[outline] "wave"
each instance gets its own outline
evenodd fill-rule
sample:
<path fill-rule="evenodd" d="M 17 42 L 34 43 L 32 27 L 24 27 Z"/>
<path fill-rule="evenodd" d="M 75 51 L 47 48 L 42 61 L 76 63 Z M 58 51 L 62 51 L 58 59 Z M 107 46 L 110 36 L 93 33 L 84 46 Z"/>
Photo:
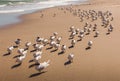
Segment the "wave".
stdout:
<path fill-rule="evenodd" d="M 0 11 L 0 13 L 15 13 L 20 12 L 24 12 L 26 10 L 21 10 L 23 9 L 19 10 L 6 10 Z"/>
<path fill-rule="evenodd" d="M 5 4 L 4 5 L 0 5 L 0 7 L 4 7 L 8 5 Z"/>
<path fill-rule="evenodd" d="M 85 0 L 40 0 L 42 1 L 38 0 L 34 0 L 34 2 L 21 2 L 23 1 L 15 3 L 11 2 L 7 2 L 6 4 L 2 4 L 2 6 L 0 2 L 0 20 L 1 24 L 0 22 L 0 27 L 5 27 L 3 26 L 7 25 L 20 22 L 21 21 L 18 17 L 21 15 L 30 13 L 34 12 L 38 10 L 52 7 L 66 5 L 72 4 L 76 3 L 74 4 L 78 3 L 82 3 L 81 2 L 82 1 L 84 2 Z M 80 2 L 76 2 L 79 1 L 80 1 Z"/>
<path fill-rule="evenodd" d="M 7 5 L 0 5 L 0 13 L 16 13 L 28 11 L 32 10 L 36 10 L 41 9 L 48 8 L 56 6 L 64 5 L 68 5 L 72 3 L 69 2 L 76 1 L 86 1 L 84 0 L 51 0 L 47 1 L 40 1 L 31 3 L 29 2 L 19 2 L 15 4 L 14 4 L 10 2 L 12 4 L 10 5 L 11 4 Z"/>

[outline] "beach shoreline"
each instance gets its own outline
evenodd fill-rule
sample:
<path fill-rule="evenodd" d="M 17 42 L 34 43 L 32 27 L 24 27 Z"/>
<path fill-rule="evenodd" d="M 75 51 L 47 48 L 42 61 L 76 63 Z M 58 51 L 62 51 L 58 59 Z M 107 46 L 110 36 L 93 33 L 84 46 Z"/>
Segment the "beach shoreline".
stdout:
<path fill-rule="evenodd" d="M 119 81 L 120 79 L 120 62 L 119 58 L 120 56 L 120 52 L 119 48 L 120 42 L 119 36 L 120 34 L 119 29 L 120 31 L 120 23 L 118 23 L 118 22 L 120 18 L 120 12 L 119 10 L 120 6 L 120 2 L 119 0 L 115 0 L 114 2 L 111 0 L 89 0 L 88 4 L 69 6 L 63 6 L 45 9 L 41 11 L 37 11 L 37 12 L 20 16 L 20 19 L 22 19 L 22 22 L 6 26 L 0 29 L 0 48 L 1 46 L 0 53 L 1 51 L 0 60 L 0 72 L 1 70 L 0 76 L 0 80 L 3 81 L 19 81 L 17 80 L 24 81 L 56 81 Z M 49 67 L 44 69 L 43 73 L 39 73 L 35 68 L 31 66 L 34 63 L 30 62 L 29 62 L 33 57 L 33 52 L 29 52 L 34 49 L 32 45 L 31 45 L 28 51 L 28 53 L 26 57 L 21 65 L 15 67 L 16 63 L 16 59 L 15 56 L 18 55 L 17 50 L 17 48 L 13 50 L 12 54 L 8 55 L 4 55 L 7 53 L 7 47 L 15 45 L 14 41 L 18 38 L 20 38 L 22 42 L 19 48 L 25 48 L 25 43 L 28 42 L 32 42 L 34 45 L 38 36 L 43 38 L 48 39 L 53 35 L 53 32 L 58 32 L 58 37 L 62 37 L 61 45 L 66 45 L 67 47 L 66 52 L 63 54 L 59 55 L 59 51 L 60 53 L 61 51 L 60 47 L 57 51 L 54 51 L 54 49 L 46 49 L 50 47 L 48 46 L 50 45 L 45 46 L 42 50 L 43 53 L 40 62 L 44 62 L 45 61 L 50 60 L 50 64 Z M 94 21 L 89 20 L 85 19 L 84 22 L 80 21 L 80 17 L 78 15 L 76 16 L 68 10 L 69 8 L 73 9 L 73 11 L 79 10 L 84 11 L 94 10 L 95 12 L 102 11 L 103 13 L 108 12 L 106 11 L 111 12 L 113 17 L 114 17 L 113 21 L 110 21 L 110 24 L 112 24 L 114 29 L 113 30 L 110 34 L 107 34 L 108 30 L 105 28 L 101 26 L 101 19 L 98 18 L 98 20 Z M 78 35 L 77 37 L 76 35 L 74 39 L 78 42 L 76 42 L 75 47 L 70 48 L 71 44 L 71 39 L 69 39 L 70 34 L 69 29 L 72 25 L 76 28 L 83 29 L 84 26 L 86 22 L 93 25 L 93 24 L 97 24 L 98 26 L 98 30 L 100 33 L 98 37 L 94 37 L 95 33 L 92 31 L 81 40 L 83 41 L 77 41 L 78 39 Z M 73 53 L 75 55 L 73 61 L 73 63 L 66 65 L 64 64 L 68 61 L 67 57 L 69 53 Z M 93 43 L 92 48 L 87 50 L 87 44 L 89 40 L 93 41 Z"/>
<path fill-rule="evenodd" d="M 0 17 L 4 19 L 2 19 L 0 20 L 1 24 L 0 22 L 0 27 L 2 27 L 13 24 L 21 22 L 22 21 L 18 18 L 21 16 L 27 14 L 35 13 L 35 12 L 45 9 L 52 8 L 60 6 L 65 6 L 73 4 L 73 5 L 82 4 L 83 4 L 87 1 L 82 0 L 84 1 L 74 1 L 68 2 L 70 1 L 63 1 L 65 2 L 61 1 L 56 1 L 58 2 L 54 1 L 47 1 L 43 2 L 41 0 L 41 4 L 39 1 L 37 4 L 37 2 L 30 5 L 26 3 L 27 7 L 28 5 L 28 10 L 26 7 L 25 9 L 21 7 L 21 10 L 19 7 L 21 6 L 19 4 L 15 6 L 13 4 L 13 8 L 8 10 L 7 11 L 7 7 L 12 7 L 12 5 L 5 6 L 5 9 L 3 6 L 3 10 L 1 7 L 0 10 Z M 30 8 L 33 4 L 33 8 L 35 5 L 38 7 L 30 9 L 29 6 Z M 18 10 L 14 9 L 18 7 Z M 26 5 L 22 5 L 23 7 Z M 50 4 L 48 3 L 50 2 Z M 80 3 L 77 3 L 78 2 Z M 58 4 L 55 4 L 56 3 Z"/>
<path fill-rule="evenodd" d="M 20 20 L 13 23 L 1 26 L 0 25 L 0 30 L 8 29 L 14 26 L 14 25 L 21 24 L 25 21 L 27 20 L 25 20 L 27 15 L 31 15 L 37 13 L 38 13 L 45 10 L 45 11 L 51 9 L 62 7 L 68 7 L 72 5 L 65 5 L 63 6 L 57 6 L 43 9 L 38 10 L 28 13 L 20 15 L 16 17 L 14 17 L 18 20 Z M 71 6 L 78 6 L 91 5 L 91 1 L 93 0 L 89 0 L 84 2 L 83 2 L 79 4 L 74 4 Z"/>

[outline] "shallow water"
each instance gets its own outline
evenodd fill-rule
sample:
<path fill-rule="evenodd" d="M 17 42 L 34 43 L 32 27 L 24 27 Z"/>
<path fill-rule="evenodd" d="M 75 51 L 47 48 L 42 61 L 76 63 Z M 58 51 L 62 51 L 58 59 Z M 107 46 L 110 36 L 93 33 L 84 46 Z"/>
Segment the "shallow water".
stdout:
<path fill-rule="evenodd" d="M 33 1 L 31 0 L 27 1 L 29 0 L 15 0 L 11 1 L 11 0 L 2 1 L 0 0 L 0 5 L 1 3 L 0 8 L 0 27 L 14 23 L 19 22 L 20 22 L 20 19 L 18 19 L 18 15 L 19 16 L 23 14 L 31 13 L 35 11 L 43 9 L 57 6 L 68 5 L 73 4 L 82 3 L 88 0 L 38 0 L 34 1 L 34 0 Z"/>

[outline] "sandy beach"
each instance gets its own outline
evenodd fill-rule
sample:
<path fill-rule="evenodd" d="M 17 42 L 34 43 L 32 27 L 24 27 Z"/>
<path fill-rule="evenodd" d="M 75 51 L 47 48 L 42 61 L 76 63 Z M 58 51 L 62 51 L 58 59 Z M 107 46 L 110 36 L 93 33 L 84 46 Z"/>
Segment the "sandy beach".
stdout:
<path fill-rule="evenodd" d="M 109 35 L 106 35 L 107 31 L 108 30 L 102 27 L 101 28 L 101 24 L 100 20 L 99 20 L 92 22 L 85 20 L 84 22 L 80 22 L 80 18 L 76 16 L 65 10 L 64 9 L 69 7 L 71 6 L 64 6 L 60 7 L 50 8 L 30 14 L 25 15 L 20 17 L 23 21 L 19 23 L 10 25 L 2 28 L 0 30 L 0 62 L 0 81 L 120 81 L 120 48 L 119 50 L 120 40 L 119 36 L 120 34 L 120 25 L 119 21 L 120 17 L 120 1 L 118 0 L 90 0 L 87 4 L 79 5 L 75 5 L 71 7 L 74 9 L 89 10 L 102 11 L 104 12 L 109 11 L 111 12 L 114 18 L 114 20 L 110 23 L 113 25 L 114 29 Z M 30 67 L 33 63 L 34 62 L 29 63 L 29 62 L 33 57 L 33 53 L 29 52 L 34 49 L 31 45 L 26 57 L 21 65 L 17 67 L 13 67 L 18 63 L 15 62 L 16 60 L 15 56 L 18 55 L 17 50 L 18 49 L 13 50 L 12 54 L 4 56 L 7 52 L 7 48 L 10 46 L 15 45 L 14 41 L 18 38 L 20 38 L 22 42 L 19 48 L 23 48 L 25 47 L 25 43 L 30 41 L 33 45 L 35 42 L 35 40 L 37 36 L 43 37 L 49 39 L 50 36 L 53 35 L 53 32 L 58 32 L 58 36 L 62 36 L 62 38 L 61 45 L 66 44 L 67 48 L 65 53 L 60 55 L 58 53 L 62 50 L 58 49 L 57 51 L 53 52 L 52 51 L 53 49 L 46 50 L 49 46 L 50 45 L 45 46 L 42 51 L 43 51 L 42 57 L 39 62 L 45 62 L 43 61 L 51 60 L 50 62 L 50 66 L 45 69 L 43 73 L 39 73 L 34 67 Z M 70 36 L 69 28 L 73 25 L 77 28 L 78 28 L 82 29 L 85 23 L 85 22 L 89 22 L 92 24 L 96 23 L 99 26 L 98 29 L 100 31 L 100 35 L 99 36 L 95 38 L 93 32 L 90 33 L 90 35 L 86 35 L 83 39 L 82 41 L 76 42 L 76 43 L 75 47 L 69 49 L 68 47 L 71 45 L 71 40 L 69 40 L 69 34 Z M 74 53 L 74 58 L 73 63 L 66 65 L 63 64 L 68 61 L 67 57 L 69 53 Z M 87 50 L 85 49 L 89 40 L 93 40 L 93 45 L 91 49 Z M 40 14 L 44 14 L 43 18 Z M 76 40 L 79 38 L 75 37 L 74 39 Z M 63 8 L 63 10 L 60 9 Z M 55 16 L 53 15 L 56 14 Z"/>

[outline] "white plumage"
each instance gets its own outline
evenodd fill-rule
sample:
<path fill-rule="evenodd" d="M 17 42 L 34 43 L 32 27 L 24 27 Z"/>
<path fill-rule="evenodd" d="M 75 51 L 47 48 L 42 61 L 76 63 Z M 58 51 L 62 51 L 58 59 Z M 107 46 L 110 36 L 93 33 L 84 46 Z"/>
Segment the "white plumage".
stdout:
<path fill-rule="evenodd" d="M 92 41 L 88 41 L 88 47 L 91 47 L 93 43 Z"/>
<path fill-rule="evenodd" d="M 68 60 L 71 62 L 73 62 L 74 54 L 69 54 L 68 56 Z"/>
<path fill-rule="evenodd" d="M 34 68 L 40 72 L 44 69 L 48 67 L 50 64 L 49 65 L 50 60 L 49 60 L 46 62 L 40 63 L 39 65 Z"/>
<path fill-rule="evenodd" d="M 8 53 L 12 53 L 12 50 L 15 48 L 13 46 L 9 46 L 11 47 L 7 48 Z"/>

